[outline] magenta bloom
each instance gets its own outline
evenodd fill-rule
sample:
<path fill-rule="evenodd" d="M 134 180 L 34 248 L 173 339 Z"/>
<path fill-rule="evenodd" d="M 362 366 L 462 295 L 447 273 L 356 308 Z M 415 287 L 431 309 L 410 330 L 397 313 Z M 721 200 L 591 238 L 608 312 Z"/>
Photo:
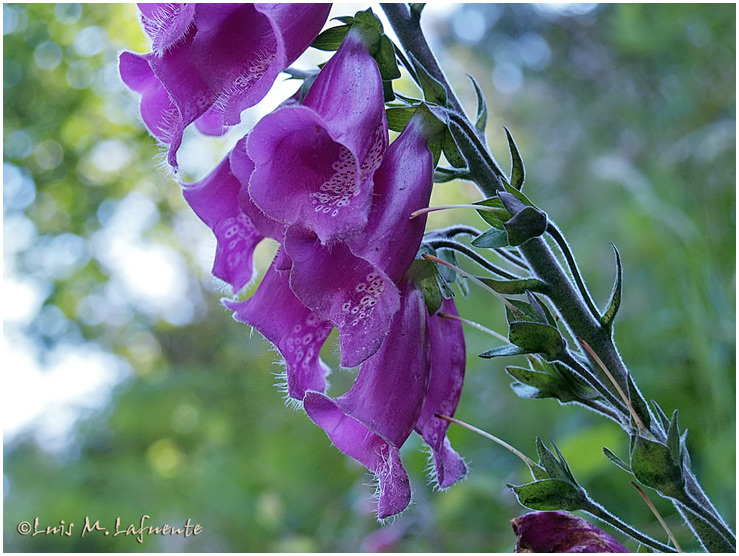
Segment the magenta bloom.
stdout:
<path fill-rule="evenodd" d="M 287 393 L 289 397 L 295 400 L 303 400 L 306 390 L 312 390 L 323 392 L 326 388 L 326 380 L 329 370 L 320 358 L 320 350 L 332 328 L 331 324 L 322 320 L 306 307 L 293 293 L 288 282 L 291 262 L 282 249 L 280 249 L 254 295 L 242 302 L 224 301 L 225 305 L 235 312 L 234 319 L 252 326 L 277 347 L 285 360 Z"/>
<path fill-rule="evenodd" d="M 290 65 L 311 43 L 319 33 L 328 16 L 331 4 L 215 4 L 200 3 L 187 5 L 167 4 L 140 4 L 144 29 L 151 39 L 153 52 L 143 55 L 125 52 L 120 56 L 120 71 L 122 79 L 129 87 L 142 95 L 141 114 L 148 129 L 156 138 L 169 146 L 168 162 L 176 168 L 176 156 L 185 128 L 194 121 L 204 133 L 219 135 L 228 126 L 238 123 L 243 110 L 257 103 L 265 96 L 278 74 Z"/>
<path fill-rule="evenodd" d="M 426 145 L 427 139 L 422 122 L 413 119 L 387 150 L 379 167 L 373 175 L 373 198 L 364 228 L 345 242 L 322 243 L 317 234 L 298 224 L 288 227 L 284 246 L 293 263 L 290 284 L 296 295 L 320 317 L 333 323 L 339 330 L 343 366 L 357 366 L 376 352 L 387 335 L 392 318 L 399 305 L 399 294 L 395 283 L 401 279 L 412 263 L 420 245 L 426 221 L 425 217 L 409 220 L 409 214 L 428 205 L 432 186 L 432 156 Z"/>
<path fill-rule="evenodd" d="M 464 340 L 459 322 L 429 315 L 421 292 L 410 282 L 401 283 L 401 305 L 392 322 L 388 335 L 379 351 L 362 365 L 353 387 L 344 395 L 334 399 L 317 392 L 306 392 L 304 407 L 309 416 L 324 430 L 337 448 L 366 466 L 377 477 L 378 517 L 383 519 L 401 512 L 408 506 L 411 496 L 409 481 L 399 456 L 399 450 L 414 428 L 432 448 L 438 485 L 442 488 L 448 487 L 466 474 L 466 465 L 450 445 L 446 436 L 447 422 L 435 417 L 434 413 L 454 414 L 461 390 L 464 371 Z M 443 309 L 456 315 L 453 301 L 447 300 Z"/>
<path fill-rule="evenodd" d="M 572 514 L 556 511 L 533 512 L 512 520 L 512 526 L 516 537 L 516 552 L 559 553 L 625 553 L 629 551 L 614 538 L 589 522 Z"/>
<path fill-rule="evenodd" d="M 254 202 L 265 214 L 287 225 L 299 223 L 314 233 L 322 243 L 345 239 L 365 227 L 372 201 L 373 189 L 372 174 L 379 165 L 388 143 L 388 135 L 380 74 L 375 61 L 368 52 L 360 33 L 352 29 L 337 52 L 320 72 L 301 106 L 285 106 L 266 116 L 253 128 L 247 143 L 247 150 L 256 167 L 248 189 Z"/>
<path fill-rule="evenodd" d="M 430 379 L 430 357 L 423 295 L 409 283 L 405 285 L 400 309 L 392 322 L 390 333 L 379 351 L 362 365 L 354 385 L 345 395 L 332 399 L 318 392 L 306 392 L 304 407 L 309 417 L 325 431 L 337 448 L 366 466 L 377 478 L 378 516 L 382 519 L 401 512 L 408 506 L 411 496 L 409 480 L 400 460 L 399 449 L 411 433 L 422 410 Z"/>

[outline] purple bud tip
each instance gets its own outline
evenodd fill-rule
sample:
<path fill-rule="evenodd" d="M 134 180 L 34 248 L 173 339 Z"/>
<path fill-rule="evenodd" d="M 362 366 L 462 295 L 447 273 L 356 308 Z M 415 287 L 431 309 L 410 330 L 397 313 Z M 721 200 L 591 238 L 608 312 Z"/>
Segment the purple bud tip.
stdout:
<path fill-rule="evenodd" d="M 520 553 L 625 553 L 629 551 L 614 538 L 582 518 L 567 513 L 555 511 L 543 511 L 530 513 L 512 520 L 512 525 L 516 538 L 516 547 L 515 552 Z"/>

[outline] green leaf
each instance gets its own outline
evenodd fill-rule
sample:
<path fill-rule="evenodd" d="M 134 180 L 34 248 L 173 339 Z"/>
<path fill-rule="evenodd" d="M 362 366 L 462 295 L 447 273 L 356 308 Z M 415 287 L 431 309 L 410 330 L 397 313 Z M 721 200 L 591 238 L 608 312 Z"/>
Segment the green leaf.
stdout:
<path fill-rule="evenodd" d="M 520 355 L 530 353 L 516 345 L 508 344 L 484 352 L 479 355 L 479 357 L 484 358 L 492 358 L 496 357 L 509 356 Z"/>
<path fill-rule="evenodd" d="M 509 366 L 505 368 L 506 372 L 519 382 L 512 384 L 513 389 L 520 397 L 535 398 L 554 398 L 559 400 L 563 403 L 580 400 L 577 396 L 573 394 L 567 384 L 562 381 L 557 377 L 550 374 L 522 367 Z M 525 386 L 527 389 L 521 389 L 520 386 Z"/>
<path fill-rule="evenodd" d="M 484 210 L 479 210 L 478 213 L 482 219 L 492 226 L 501 230 L 504 230 L 503 222 L 507 221 L 511 216 L 509 212 L 504 207 L 502 202 L 497 196 L 472 203 L 474 204 L 489 207 L 495 209 L 494 211 Z"/>
<path fill-rule="evenodd" d="M 506 306 L 506 318 L 509 325 L 514 322 L 523 321 L 538 322 L 538 318 L 532 306 L 527 302 L 517 299 L 508 299 L 509 303 L 516 309 L 512 311 L 511 307 Z"/>
<path fill-rule="evenodd" d="M 370 7 L 366 10 L 357 12 L 354 17 L 354 18 L 357 23 L 365 25 L 377 31 L 382 34 L 383 30 L 382 24 L 380 20 L 374 13 Z"/>
<path fill-rule="evenodd" d="M 384 80 L 382 81 L 384 100 L 385 103 L 391 102 L 395 99 L 392 81 L 388 80 Z"/>
<path fill-rule="evenodd" d="M 488 119 L 488 107 L 482 90 L 474 78 L 474 77 L 468 74 L 468 76 L 474 87 L 477 99 L 477 108 L 475 126 L 481 133 L 481 137 L 484 137 L 484 133 Z"/>
<path fill-rule="evenodd" d="M 511 342 L 530 353 L 540 353 L 549 361 L 555 360 L 560 356 L 566 345 L 558 330 L 550 325 L 537 322 L 511 322 L 509 329 L 509 338 Z"/>
<path fill-rule="evenodd" d="M 442 140 L 442 146 L 445 157 L 454 168 L 466 168 L 466 162 L 460 153 L 456 143 L 451 133 L 447 127 L 447 129 Z"/>
<path fill-rule="evenodd" d="M 511 154 L 511 166 L 510 185 L 520 191 L 522 188 L 525 178 L 525 169 L 524 164 L 514 140 L 508 129 L 504 127 L 508 141 Z"/>
<path fill-rule="evenodd" d="M 401 132 L 407 123 L 416 111 L 415 107 L 406 106 L 408 107 L 390 107 L 386 109 L 386 113 L 388 126 L 392 131 Z"/>
<path fill-rule="evenodd" d="M 383 34 L 380 39 L 380 43 L 378 51 L 375 57 L 381 77 L 385 81 L 389 81 L 400 78 L 401 74 L 397 64 L 397 61 L 393 44 L 389 37 Z"/>
<path fill-rule="evenodd" d="M 506 231 L 492 227 L 475 238 L 471 243 L 471 245 L 479 248 L 500 248 L 509 246 L 508 239 L 508 235 Z"/>
<path fill-rule="evenodd" d="M 446 183 L 455 180 L 471 180 L 471 176 L 468 171 L 451 168 L 439 167 L 434 171 L 434 183 Z"/>
<path fill-rule="evenodd" d="M 436 265 L 430 261 L 415 259 L 408 272 L 411 278 L 424 295 L 424 300 L 430 314 L 436 313 L 444 300 L 437 280 L 437 274 Z"/>
<path fill-rule="evenodd" d="M 417 73 L 424 94 L 424 98 L 427 102 L 436 104 L 441 106 L 445 106 L 447 102 L 447 93 L 443 84 L 435 78 L 429 74 L 425 67 L 417 61 L 413 54 L 409 52 L 408 55 Z"/>
<path fill-rule="evenodd" d="M 545 445 L 538 436 L 536 439 L 536 448 L 539 459 L 539 463 L 547 472 L 551 478 L 568 482 L 576 485 L 568 466 L 565 463 L 558 450 L 556 451 L 560 456 L 559 460 Z"/>
<path fill-rule="evenodd" d="M 668 428 L 667 435 L 666 444 L 672 456 L 676 461 L 680 462 L 680 435 L 678 423 L 678 410 L 675 408 Z"/>
<path fill-rule="evenodd" d="M 609 302 L 607 308 L 600 319 L 602 324 L 607 330 L 611 329 L 617 312 L 620 306 L 622 295 L 622 265 L 620 255 L 615 245 L 610 243 L 614 250 L 616 261 L 617 270 L 614 284 Z"/>
<path fill-rule="evenodd" d="M 527 291 L 542 293 L 546 293 L 549 289 L 548 284 L 535 278 L 531 278 L 512 280 L 500 280 L 484 277 L 478 277 L 481 281 L 494 290 L 499 293 L 513 295 L 523 294 Z M 475 245 L 474 240 L 471 245 Z"/>
<path fill-rule="evenodd" d="M 351 28 L 350 24 L 332 27 L 327 29 L 318 35 L 318 36 L 311 45 L 314 48 L 324 51 L 337 51 L 345 37 Z"/>
<path fill-rule="evenodd" d="M 654 400 L 652 400 L 652 404 L 655 410 L 655 412 L 659 420 L 663 430 L 666 432 L 669 426 L 670 420 L 659 404 Z"/>
<path fill-rule="evenodd" d="M 545 479 L 519 486 L 507 485 L 516 495 L 520 504 L 530 509 L 542 511 L 560 510 L 571 511 L 582 509 L 585 505 L 585 497 L 581 489 L 567 482 L 555 479 Z"/>
<path fill-rule="evenodd" d="M 670 450 L 666 445 L 639 435 L 635 441 L 631 456 L 631 469 L 634 475 L 641 483 L 654 489 L 663 495 L 672 498 L 680 498 L 683 494 L 684 479 L 681 466 L 673 457 Z"/>
<path fill-rule="evenodd" d="M 628 375 L 628 393 L 629 399 L 636 413 L 642 421 L 644 425 L 649 430 L 651 426 L 651 415 L 648 406 L 638 391 L 631 375 Z"/>
<path fill-rule="evenodd" d="M 611 451 L 608 448 L 604 447 L 603 450 L 604 453 L 608 459 L 623 470 L 630 474 L 632 473 L 630 466 Z"/>

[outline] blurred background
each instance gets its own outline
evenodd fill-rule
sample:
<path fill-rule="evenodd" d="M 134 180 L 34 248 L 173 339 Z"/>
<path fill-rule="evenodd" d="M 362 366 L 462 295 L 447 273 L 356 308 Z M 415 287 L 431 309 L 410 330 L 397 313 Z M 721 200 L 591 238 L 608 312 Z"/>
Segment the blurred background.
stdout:
<path fill-rule="evenodd" d="M 453 426 L 449 438 L 471 466 L 469 479 L 445 492 L 433 492 L 425 477 L 426 455 L 414 434 L 401 452 L 414 488 L 415 505 L 391 524 L 381 528 L 374 517 L 369 477 L 363 468 L 337 451 L 303 413 L 287 408 L 275 384 L 278 354 L 218 304 L 226 290 L 209 275 L 215 244 L 207 228 L 189 211 L 172 177 L 160 169 L 160 150 L 138 120 L 137 98 L 118 81 L 117 56 L 121 49 L 146 50 L 134 4 L 4 4 L 3 266 L 4 551 L 72 552 L 139 551 L 512 551 L 514 540 L 509 520 L 525 512 L 504 485 L 530 480 L 519 460 L 483 438 Z M 472 74 L 485 91 L 490 109 L 489 141 L 504 169 L 509 165 L 503 125 L 511 130 L 527 165 L 526 193 L 565 231 L 597 302 L 606 303 L 615 273 L 610 241 L 618 246 L 625 266 L 624 298 L 615 329 L 619 348 L 647 398 L 657 400 L 668 413 L 680 408 L 680 424 L 688 429 L 694 471 L 717 506 L 733 524 L 735 514 L 735 6 L 729 4 L 551 4 L 444 4 L 423 14 L 428 37 L 467 108 L 474 112 L 474 92 L 465 74 Z M 533 457 L 535 436 L 560 447 L 579 482 L 602 504 L 652 536 L 666 538 L 626 475 L 602 456 L 603 445 L 626 458 L 628 446 L 621 429 L 581 408 L 515 397 L 503 368 L 515 361 L 479 360 L 477 354 L 500 343 L 470 328 L 466 387 L 456 416 L 497 435 Z M 296 83 L 281 83 L 274 96 L 245 114 L 241 127 L 221 140 L 188 135 L 179 156 L 186 179 L 201 179 L 256 120 L 294 90 Z M 145 513 L 156 524 L 200 523 L 204 531 L 196 537 L 78 537 L 85 515 L 111 529 L 116 518 L 136 525 Z M 457 295 L 461 315 L 504 332 L 503 312 L 494 299 L 474 289 L 467 298 Z M 437 184 L 433 204 L 472 201 L 480 197 L 469 183 Z M 20 536 L 17 523 L 37 517 L 42 527 L 75 522 L 73 536 Z M 685 549 L 697 548 L 673 509 L 651 495 Z M 476 215 L 452 211 L 433 215 L 431 228 L 461 220 L 482 226 Z M 333 395 L 352 384 L 350 372 L 335 370 Z M 262 246 L 256 264 L 264 270 L 274 246 Z M 332 15 L 351 15 L 363 5 L 336 5 Z M 335 345 L 326 346 L 324 358 L 336 369 Z M 301 64 L 316 64 L 322 54 L 309 53 Z M 633 551 L 638 546 L 616 534 Z"/>

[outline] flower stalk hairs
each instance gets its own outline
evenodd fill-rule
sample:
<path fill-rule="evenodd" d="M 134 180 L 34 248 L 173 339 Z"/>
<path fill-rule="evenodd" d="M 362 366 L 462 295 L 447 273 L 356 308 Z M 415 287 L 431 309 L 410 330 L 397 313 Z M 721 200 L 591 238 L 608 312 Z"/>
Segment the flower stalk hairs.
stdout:
<path fill-rule="evenodd" d="M 399 451 L 414 432 L 429 446 L 436 487 L 446 489 L 467 475 L 467 465 L 446 437 L 463 389 L 466 357 L 463 324 L 454 302 L 454 293 L 467 295 L 469 282 L 491 293 L 507 315 L 506 344 L 480 354 L 484 359 L 524 354 L 528 367 L 507 367 L 516 393 L 523 398 L 554 398 L 588 408 L 619 424 L 631 440 L 628 462 L 607 451 L 608 457 L 640 482 L 673 502 L 706 550 L 734 550 L 734 534 L 709 501 L 692 473 L 684 434 L 657 404 L 647 404 L 613 344 L 612 326 L 621 300 L 621 262 L 616 250 L 618 273 L 608 308 L 600 312 L 590 296 L 562 233 L 523 192 L 524 162 L 510 133 L 511 171 L 504 174 L 485 144 L 487 106 L 479 88 L 476 118 L 467 117 L 428 47 L 419 25 L 422 5 L 389 4 L 382 7 L 400 42 L 394 45 L 371 10 L 358 12 L 325 29 L 330 4 L 141 4 L 141 21 L 152 45 L 149 54 L 122 53 L 120 60 L 121 79 L 141 97 L 141 117 L 152 135 L 168 147 L 168 163 L 175 169 L 185 127 L 193 123 L 202 133 L 219 135 L 240 121 L 241 112 L 262 100 L 281 71 L 306 79 L 297 95 L 261 119 L 204 180 L 181 186 L 186 201 L 217 238 L 212 274 L 229 285 L 235 297 L 223 300 L 235 319 L 256 329 L 277 348 L 284 362 L 286 396 L 323 430 L 336 448 L 365 466 L 376 477 L 378 518 L 384 519 L 405 511 L 413 494 Z M 674 551 L 675 547 L 643 534 L 597 504 L 575 480 L 562 454 L 537 441 L 538 463 L 518 452 L 532 473 L 533 482 L 509 486 L 523 506 L 536 510 L 584 510 L 652 549 Z M 461 225 L 425 230 L 433 184 L 464 179 L 477 184 L 482 197 L 475 204 L 483 230 Z M 584 545 L 619 550 L 623 545 L 580 519 L 564 514 L 532 516 L 516 522 L 520 545 L 573 546 L 566 538 L 569 530 L 585 531 Z M 341 367 L 358 369 L 354 385 L 344 394 L 333 398 L 327 378 L 331 370 L 320 356 L 332 330 L 337 329 Z M 287 69 L 310 46 L 333 53 L 327 63 L 311 75 Z M 252 257 L 257 245 L 267 238 L 279 246 L 266 274 L 257 278 Z M 400 66 L 418 86 L 418 99 L 395 93 L 392 82 L 401 77 Z M 475 262 L 480 276 L 460 268 L 459 257 Z M 547 234 L 563 253 L 564 265 L 543 239 Z M 256 277 L 260 284 L 246 299 L 242 292 Z"/>

